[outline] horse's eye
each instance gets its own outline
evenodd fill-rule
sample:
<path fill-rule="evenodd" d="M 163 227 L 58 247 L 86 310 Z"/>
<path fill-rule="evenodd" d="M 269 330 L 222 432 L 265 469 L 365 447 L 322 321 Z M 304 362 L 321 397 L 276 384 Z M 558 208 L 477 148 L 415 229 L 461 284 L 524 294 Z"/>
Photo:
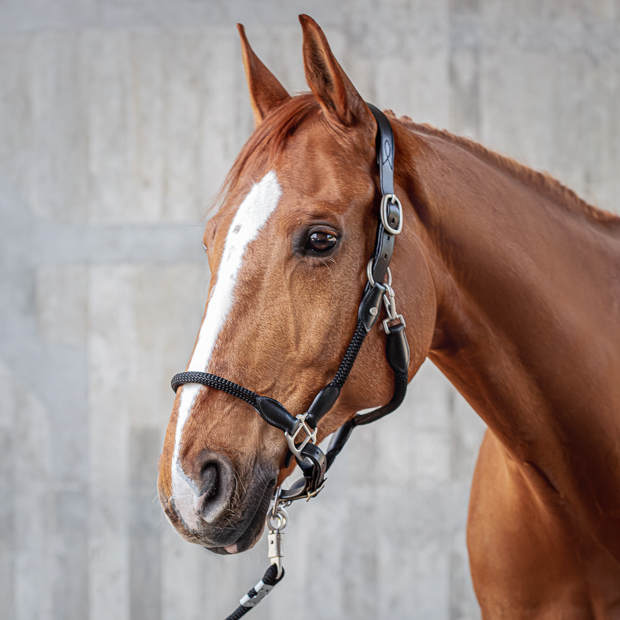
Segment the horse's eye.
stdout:
<path fill-rule="evenodd" d="M 306 249 L 316 253 L 325 253 L 334 248 L 337 242 L 337 237 L 334 235 L 326 231 L 315 231 L 310 235 L 306 244 Z"/>

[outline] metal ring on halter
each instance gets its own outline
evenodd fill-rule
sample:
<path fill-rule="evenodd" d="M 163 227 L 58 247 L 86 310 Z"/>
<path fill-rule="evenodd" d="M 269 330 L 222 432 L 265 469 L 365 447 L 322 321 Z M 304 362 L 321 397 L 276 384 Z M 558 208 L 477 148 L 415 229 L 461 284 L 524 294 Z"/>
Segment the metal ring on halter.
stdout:
<path fill-rule="evenodd" d="M 381 202 L 380 213 L 382 224 L 389 234 L 394 235 L 398 235 L 402 231 L 403 225 L 403 213 L 402 206 L 398 198 L 393 194 L 385 194 L 382 198 Z M 388 204 L 397 205 L 399 212 L 399 220 L 397 228 L 393 228 L 388 222 Z"/>
<path fill-rule="evenodd" d="M 372 267 L 373 259 L 370 259 L 367 265 L 367 277 L 371 287 L 375 287 L 375 282 L 372 273 Z M 390 288 L 392 284 L 392 274 L 390 269 L 388 266 L 387 270 L 387 274 L 388 278 L 387 287 Z"/>
<path fill-rule="evenodd" d="M 284 508 L 280 506 L 277 510 L 275 517 L 271 514 L 268 515 L 267 520 L 267 526 L 270 532 L 279 531 L 283 530 L 286 527 L 288 519 L 288 513 Z"/>

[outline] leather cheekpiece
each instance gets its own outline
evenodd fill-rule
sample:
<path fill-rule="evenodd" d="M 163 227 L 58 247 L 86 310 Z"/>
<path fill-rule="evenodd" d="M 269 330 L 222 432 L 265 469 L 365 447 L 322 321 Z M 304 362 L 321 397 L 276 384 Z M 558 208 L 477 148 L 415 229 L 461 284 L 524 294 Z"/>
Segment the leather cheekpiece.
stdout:
<path fill-rule="evenodd" d="M 380 221 L 378 228 L 376 244 L 376 250 L 372 267 L 372 275 L 375 282 L 381 283 L 384 279 L 391 261 L 394 249 L 394 243 L 395 237 L 387 232 Z"/>

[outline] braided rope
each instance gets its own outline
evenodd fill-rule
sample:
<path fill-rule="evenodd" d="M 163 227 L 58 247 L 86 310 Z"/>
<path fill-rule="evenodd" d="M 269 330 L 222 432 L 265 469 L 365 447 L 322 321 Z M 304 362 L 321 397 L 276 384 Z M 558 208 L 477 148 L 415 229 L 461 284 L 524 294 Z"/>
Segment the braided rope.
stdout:
<path fill-rule="evenodd" d="M 226 620 L 238 620 L 250 611 L 253 608 L 240 605 L 235 611 L 226 618 Z"/>
<path fill-rule="evenodd" d="M 176 392 L 179 386 L 189 383 L 195 383 L 223 391 L 240 399 L 255 407 L 258 395 L 252 391 L 226 379 L 209 373 L 197 372 L 185 372 L 177 374 L 173 377 L 171 383 L 172 389 Z"/>
<path fill-rule="evenodd" d="M 334 378 L 330 384 L 336 387 L 342 388 L 348 377 L 361 347 L 365 339 L 367 333 L 362 321 L 358 319 L 358 322 L 353 336 L 348 346 L 342 361 Z"/>
<path fill-rule="evenodd" d="M 389 403 L 377 409 L 365 414 L 357 414 L 352 420 L 354 426 L 364 425 L 375 421 L 392 412 L 399 407 L 404 399 L 408 385 L 408 374 L 405 372 L 399 372 L 395 371 L 395 386 L 393 396 Z"/>

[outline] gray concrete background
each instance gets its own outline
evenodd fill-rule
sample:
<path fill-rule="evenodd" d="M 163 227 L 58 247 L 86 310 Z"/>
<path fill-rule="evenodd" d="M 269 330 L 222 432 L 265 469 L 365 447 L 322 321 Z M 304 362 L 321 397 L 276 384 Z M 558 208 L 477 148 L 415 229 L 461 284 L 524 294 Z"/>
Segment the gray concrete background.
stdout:
<path fill-rule="evenodd" d="M 620 2 L 616 0 L 312 0 L 0 0 L 0 525 L 0 619 L 5 620 L 207 620 L 223 618 L 265 569 L 265 544 L 237 558 L 222 558 L 182 541 L 165 522 L 155 494 L 156 464 L 173 398 L 168 379 L 185 366 L 200 323 L 209 275 L 200 243 L 206 207 L 252 126 L 234 21 L 243 21 L 256 51 L 290 90 L 304 89 L 298 12 L 308 12 L 324 27 L 337 56 L 364 97 L 412 118 L 469 135 L 536 168 L 550 171 L 593 203 L 617 212 L 620 192 Z M 433 366 L 424 365 L 401 411 L 371 428 L 360 429 L 337 464 L 320 499 L 291 509 L 292 522 L 286 536 L 288 578 L 253 614 L 253 618 L 393 618 L 471 620 L 480 616 L 469 578 L 464 533 L 469 484 L 484 425 Z"/>

